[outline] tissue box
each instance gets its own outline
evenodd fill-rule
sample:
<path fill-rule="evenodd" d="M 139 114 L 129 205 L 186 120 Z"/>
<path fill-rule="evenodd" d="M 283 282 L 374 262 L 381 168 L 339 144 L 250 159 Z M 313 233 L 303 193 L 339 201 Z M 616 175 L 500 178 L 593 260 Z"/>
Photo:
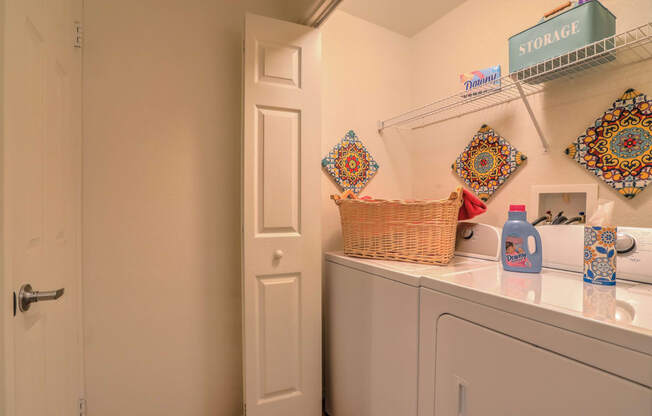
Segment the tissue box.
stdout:
<path fill-rule="evenodd" d="M 617 237 L 617 227 L 609 226 L 592 226 L 588 225 L 584 227 L 584 267 L 583 280 L 588 283 L 603 285 L 616 285 L 616 250 L 615 245 Z"/>
<path fill-rule="evenodd" d="M 615 34 L 615 16 L 597 0 L 592 0 L 571 8 L 509 38 L 509 69 L 511 73 L 582 47 Z M 596 53 L 603 52 L 598 49 Z"/>

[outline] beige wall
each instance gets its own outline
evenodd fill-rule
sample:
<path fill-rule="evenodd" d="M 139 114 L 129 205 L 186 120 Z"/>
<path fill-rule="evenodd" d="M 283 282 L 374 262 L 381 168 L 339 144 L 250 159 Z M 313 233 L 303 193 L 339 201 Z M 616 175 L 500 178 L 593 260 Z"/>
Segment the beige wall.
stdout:
<path fill-rule="evenodd" d="M 322 27 L 323 78 L 322 83 L 323 110 L 322 115 L 322 155 L 326 155 L 335 144 L 350 130 L 354 130 L 376 160 L 380 167 L 376 176 L 363 191 L 362 195 L 391 198 L 408 198 L 412 192 L 412 180 L 405 140 L 398 131 L 393 131 L 381 138 L 377 131 L 377 121 L 410 107 L 411 99 L 410 39 L 343 12 L 336 11 Z M 338 210 L 329 195 L 342 192 L 325 172 L 322 176 L 322 209 L 323 251 L 341 248 L 341 236 Z"/>
<path fill-rule="evenodd" d="M 565 155 L 562 151 L 593 122 L 598 115 L 630 86 L 652 94 L 651 65 L 649 61 L 621 71 L 586 76 L 531 98 L 531 104 L 551 145 L 550 151 L 544 154 L 535 130 L 522 103 L 518 101 L 418 130 L 388 129 L 380 136 L 375 129 L 377 121 L 457 92 L 460 88 L 459 73 L 500 64 L 504 74 L 508 72 L 508 38 L 535 23 L 541 13 L 558 5 L 558 0 L 517 1 L 505 0 L 495 2 L 468 0 L 413 37 L 408 38 L 342 12 L 336 12 L 323 27 L 324 92 L 322 154 L 326 154 L 348 129 L 354 129 L 380 164 L 379 172 L 361 194 L 385 198 L 442 198 L 463 182 L 451 171 L 450 165 L 482 124 L 488 123 L 530 158 L 489 202 L 489 211 L 477 220 L 502 226 L 510 203 L 530 203 L 532 184 L 599 184 L 599 197 L 616 201 L 616 220 L 622 225 L 651 227 L 652 190 L 648 189 L 632 200 L 627 200 Z M 652 17 L 652 3 L 648 0 L 604 0 L 604 4 L 617 16 L 617 31 L 623 31 L 648 22 Z M 338 213 L 328 195 L 340 191 L 325 173 L 322 181 L 323 245 L 325 251 L 342 248 Z"/>
<path fill-rule="evenodd" d="M 652 64 L 648 62 L 619 72 L 584 77 L 536 96 L 532 100 L 533 108 L 551 145 L 550 153 L 543 153 L 535 130 L 521 102 L 517 101 L 489 110 L 414 131 L 408 141 L 413 160 L 414 194 L 420 198 L 441 197 L 461 182 L 458 176 L 451 171 L 450 165 L 482 124 L 487 123 L 530 157 L 525 165 L 490 199 L 488 212 L 477 220 L 502 226 L 506 218 L 509 203 L 530 203 L 530 186 L 536 184 L 599 184 L 599 197 L 616 201 L 616 221 L 621 225 L 652 227 L 652 189 L 647 189 L 632 200 L 627 200 L 565 155 L 562 151 L 576 138 L 618 97 L 630 86 L 652 95 Z M 514 0 L 490 1 L 468 0 L 411 39 L 412 55 L 412 94 L 415 107 L 459 91 L 459 73 L 501 64 L 504 74 L 508 71 L 508 37 L 535 23 L 539 14 L 557 5 L 559 0 L 518 1 Z M 623 31 L 650 21 L 652 17 L 652 2 L 648 0 L 604 0 L 604 4 L 617 16 L 617 31 Z"/>
<path fill-rule="evenodd" d="M 239 200 L 241 34 L 244 9 L 276 17 L 292 16 L 287 1 L 172 0 L 114 1 L 85 0 L 84 99 L 84 278 L 87 392 L 90 416 L 125 414 L 154 415 L 240 415 L 241 387 Z M 483 2 L 470 0 L 414 38 L 407 38 L 338 11 L 323 26 L 323 155 L 350 129 L 355 130 L 380 164 L 379 173 L 363 193 L 385 198 L 442 197 L 459 182 L 448 166 L 480 124 L 488 122 L 531 157 L 524 168 L 490 204 L 490 213 L 480 220 L 502 224 L 508 202 L 528 201 L 530 183 L 595 183 L 595 179 L 559 153 L 612 99 L 630 85 L 652 92 L 650 82 L 638 81 L 640 74 L 627 72 L 628 83 L 614 78 L 600 86 L 589 78 L 578 83 L 575 91 L 558 90 L 534 100 L 535 112 L 545 109 L 544 128 L 554 146 L 549 155 L 542 155 L 531 124 L 518 103 L 425 129 L 416 134 L 394 130 L 378 136 L 376 121 L 456 90 L 458 73 L 498 63 L 507 69 L 506 38 L 534 21 L 536 15 L 559 0 Z M 338 191 L 325 174 L 322 180 L 324 250 L 340 247 L 337 210 L 327 196 Z M 618 203 L 618 212 L 634 225 L 647 221 L 641 213 L 652 206 L 651 189 L 631 201 Z M 606 2 L 619 17 L 623 29 L 622 8 L 636 4 L 646 9 L 647 0 Z M 620 198 L 601 184 L 601 196 Z M 630 12 L 630 24 L 640 17 Z"/>
<path fill-rule="evenodd" d="M 175 0 L 86 0 L 84 14 L 84 186 L 83 190 L 85 359 L 88 408 L 90 416 L 145 415 L 240 415 L 242 403 L 240 275 L 240 158 L 241 52 L 244 9 L 276 17 L 291 16 L 287 1 Z"/>
<path fill-rule="evenodd" d="M 6 387 L 5 352 L 5 344 L 9 338 L 6 333 L 9 329 L 9 325 L 4 321 L 12 318 L 13 314 L 13 303 L 5 294 L 5 277 L 4 273 L 0 275 L 0 293 L 4 294 L 0 298 L 0 403 L 4 403 L 0 407 L 0 416 L 4 416 L 5 408 L 4 404 L 5 402 L 4 396 Z M 0 142 L 4 144 L 4 64 L 0 64 Z M 5 0 L 0 0 L 0 56 L 4 57 L 4 46 L 5 10 L 6 4 Z M 5 264 L 3 243 L 0 244 L 0 270 L 3 269 Z M 4 148 L 0 145 L 0 160 L 4 160 Z M 3 221 L 0 221 L 0 233 L 4 234 L 4 226 Z M 4 174 L 0 172 L 0 183 L 4 184 Z M 4 211 L 4 200 L 0 201 L 0 205 Z M 4 195 L 4 189 L 0 188 L 0 195 Z M 1 243 L 5 239 L 0 239 Z"/>

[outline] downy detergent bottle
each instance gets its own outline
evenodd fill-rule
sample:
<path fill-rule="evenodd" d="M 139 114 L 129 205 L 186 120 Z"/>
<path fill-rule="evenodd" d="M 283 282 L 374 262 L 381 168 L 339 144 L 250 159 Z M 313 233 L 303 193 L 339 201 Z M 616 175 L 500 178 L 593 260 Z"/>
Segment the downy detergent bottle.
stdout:
<path fill-rule="evenodd" d="M 507 222 L 504 225 L 502 232 L 501 246 L 502 256 L 502 264 L 504 270 L 529 273 L 540 273 L 542 266 L 542 249 L 540 236 L 537 230 L 527 220 L 525 205 L 510 205 Z M 534 240 L 534 247 L 530 247 L 530 235 Z"/>

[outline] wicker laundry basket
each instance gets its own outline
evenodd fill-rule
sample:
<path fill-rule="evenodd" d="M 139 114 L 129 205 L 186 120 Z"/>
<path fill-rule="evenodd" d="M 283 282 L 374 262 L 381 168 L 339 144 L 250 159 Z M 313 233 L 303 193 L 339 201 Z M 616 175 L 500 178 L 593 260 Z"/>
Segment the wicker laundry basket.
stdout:
<path fill-rule="evenodd" d="M 448 264 L 454 253 L 458 213 L 464 197 L 460 186 L 455 192 L 451 193 L 448 199 L 427 201 L 374 200 L 354 199 L 345 199 L 334 195 L 333 197 L 340 210 L 345 255 L 366 258 L 394 260 L 439 265 Z"/>

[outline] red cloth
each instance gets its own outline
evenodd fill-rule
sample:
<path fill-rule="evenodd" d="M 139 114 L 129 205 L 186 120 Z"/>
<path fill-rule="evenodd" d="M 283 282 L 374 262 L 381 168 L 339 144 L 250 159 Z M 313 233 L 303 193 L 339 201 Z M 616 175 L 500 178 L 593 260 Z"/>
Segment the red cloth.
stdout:
<path fill-rule="evenodd" d="M 487 209 L 486 205 L 475 195 L 469 191 L 463 187 L 463 201 L 462 205 L 459 210 L 458 221 L 466 220 L 470 219 L 485 212 Z"/>

